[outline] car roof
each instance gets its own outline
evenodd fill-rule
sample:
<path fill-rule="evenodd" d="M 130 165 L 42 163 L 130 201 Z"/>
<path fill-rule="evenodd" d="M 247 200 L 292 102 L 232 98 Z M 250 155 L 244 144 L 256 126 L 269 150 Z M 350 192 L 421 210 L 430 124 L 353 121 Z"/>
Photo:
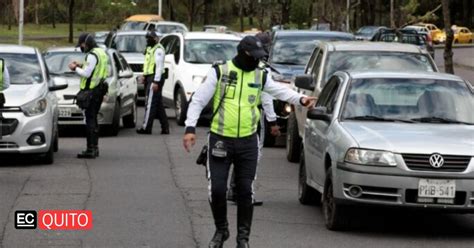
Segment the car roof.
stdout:
<path fill-rule="evenodd" d="M 137 15 L 133 15 L 125 19 L 125 21 L 143 22 L 155 21 L 159 21 L 164 19 L 161 16 L 152 14 L 139 14 Z"/>
<path fill-rule="evenodd" d="M 187 32 L 183 34 L 178 33 L 174 33 L 174 35 L 183 35 L 184 39 L 189 40 L 196 39 L 223 40 L 241 40 L 241 37 L 239 37 L 233 34 L 220 33 L 208 32 Z"/>
<path fill-rule="evenodd" d="M 375 78 L 401 78 L 424 79 L 435 79 L 440 80 L 461 81 L 465 81 L 458 76 L 451 74 L 435 72 L 417 71 L 414 74 L 413 71 L 401 72 L 374 70 L 359 70 L 357 71 L 347 71 L 350 77 L 354 79 Z"/>
<path fill-rule="evenodd" d="M 298 37 L 305 36 L 318 36 L 331 37 L 329 36 L 338 37 L 342 37 L 340 36 L 347 37 L 353 37 L 353 35 L 349 33 L 334 31 L 320 31 L 300 30 L 279 30 L 275 32 L 275 37 L 289 37 L 300 36 Z"/>
<path fill-rule="evenodd" d="M 71 46 L 67 46 L 69 47 L 51 47 L 46 50 L 46 53 L 67 52 L 81 52 L 79 48 Z M 108 52 L 116 49 L 109 48 L 105 48 L 101 47 L 107 52 Z"/>
<path fill-rule="evenodd" d="M 179 22 L 167 21 L 161 21 L 155 22 L 157 21 L 153 21 L 149 23 L 153 23 L 159 25 L 172 25 L 187 26 L 184 24 Z"/>
<path fill-rule="evenodd" d="M 359 41 L 334 41 L 326 42 L 324 41 L 320 44 L 327 44 L 328 50 L 335 51 L 388 51 L 395 52 L 418 53 L 426 53 L 418 47 L 414 45 L 392 42 L 381 42 Z"/>
<path fill-rule="evenodd" d="M 24 46 L 9 44 L 0 44 L 0 53 L 8 53 L 27 54 L 36 54 L 36 48 L 28 46 Z"/>
<path fill-rule="evenodd" d="M 117 31 L 116 35 L 118 36 L 135 35 L 146 35 L 148 31 L 136 30 L 132 30 L 134 31 Z"/>

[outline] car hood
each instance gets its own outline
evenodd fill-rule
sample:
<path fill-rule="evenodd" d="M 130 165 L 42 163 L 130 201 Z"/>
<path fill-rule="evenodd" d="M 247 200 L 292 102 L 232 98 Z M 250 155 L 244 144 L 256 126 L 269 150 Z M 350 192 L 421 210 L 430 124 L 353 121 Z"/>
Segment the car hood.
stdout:
<path fill-rule="evenodd" d="M 5 98 L 5 106 L 10 107 L 19 107 L 27 103 L 39 98 L 44 95 L 45 95 L 46 91 L 46 86 L 45 82 L 40 84 L 18 85 L 11 85 L 7 90 L 3 91 Z"/>
<path fill-rule="evenodd" d="M 352 121 L 341 122 L 342 127 L 352 136 L 359 145 L 359 147 L 364 148 L 391 151 L 397 153 L 408 153 L 427 154 L 436 153 L 454 155 L 465 155 L 474 156 L 474 126 L 466 125 L 445 124 L 407 123 L 391 123 Z"/>
<path fill-rule="evenodd" d="M 144 54 L 140 53 L 121 53 L 127 62 L 127 63 L 132 64 L 143 64 L 145 59 L 145 58 Z"/>
<path fill-rule="evenodd" d="M 303 65 L 288 65 L 276 64 L 272 63 L 272 66 L 280 72 L 280 74 L 284 76 L 284 78 L 290 80 L 293 76 L 303 74 L 304 72 L 305 66 Z"/>
<path fill-rule="evenodd" d="M 69 86 L 65 89 L 61 90 L 55 92 L 59 100 L 59 104 L 72 104 L 73 102 L 73 97 L 79 92 L 80 88 L 80 77 L 78 76 L 71 76 L 67 77 L 55 77 L 65 81 L 68 85 Z"/>

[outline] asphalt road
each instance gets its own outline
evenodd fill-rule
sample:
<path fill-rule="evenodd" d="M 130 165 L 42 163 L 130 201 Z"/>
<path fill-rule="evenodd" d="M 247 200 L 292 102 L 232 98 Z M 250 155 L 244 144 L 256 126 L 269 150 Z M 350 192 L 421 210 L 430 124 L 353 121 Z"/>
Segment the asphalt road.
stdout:
<path fill-rule="evenodd" d="M 101 139 L 101 157 L 95 160 L 80 160 L 75 158 L 76 153 L 83 148 L 85 139 L 71 136 L 78 131 L 74 129 L 60 139 L 60 150 L 54 165 L 36 165 L 28 159 L 0 159 L 0 247 L 162 247 L 169 248 L 206 247 L 214 231 L 212 218 L 207 200 L 207 185 L 204 168 L 193 163 L 206 134 L 206 128 L 198 128 L 199 141 L 192 154 L 187 154 L 181 147 L 182 129 L 172 121 L 171 136 L 158 135 L 160 124 L 156 123 L 155 134 L 148 136 L 137 136 L 133 130 L 122 129 L 118 137 L 105 137 Z M 325 229 L 320 207 L 300 205 L 297 200 L 297 165 L 286 162 L 283 148 L 265 148 L 256 186 L 257 198 L 264 200 L 264 205 L 255 209 L 251 246 L 259 248 L 319 247 L 474 247 L 474 215 L 460 215 L 399 211 L 383 209 L 362 209 L 351 231 L 343 232 L 332 232 Z M 67 231 L 15 230 L 13 220 L 13 211 L 27 209 L 89 209 L 94 214 L 93 229 L 89 231 Z M 235 247 L 235 206 L 229 204 L 229 218 L 232 235 L 225 247 Z"/>

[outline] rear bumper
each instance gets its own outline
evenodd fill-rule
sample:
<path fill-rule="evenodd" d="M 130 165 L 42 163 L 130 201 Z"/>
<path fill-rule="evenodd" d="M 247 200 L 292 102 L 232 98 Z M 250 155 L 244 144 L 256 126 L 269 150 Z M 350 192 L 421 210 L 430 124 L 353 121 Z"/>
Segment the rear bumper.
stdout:
<path fill-rule="evenodd" d="M 59 106 L 59 111 L 60 115 L 58 121 L 59 126 L 78 125 L 85 125 L 85 121 L 84 112 L 75 105 L 73 104 L 63 104 Z M 103 102 L 100 109 L 98 116 L 98 121 L 99 125 L 107 125 L 112 124 L 114 112 L 115 102 Z M 70 112 L 71 114 L 70 116 L 62 114 L 66 112 Z"/>

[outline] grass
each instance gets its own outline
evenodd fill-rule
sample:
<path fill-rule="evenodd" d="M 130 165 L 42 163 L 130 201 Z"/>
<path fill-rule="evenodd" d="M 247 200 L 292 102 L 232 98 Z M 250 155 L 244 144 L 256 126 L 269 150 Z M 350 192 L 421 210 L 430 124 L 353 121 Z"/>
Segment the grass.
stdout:
<path fill-rule="evenodd" d="M 24 37 L 45 36 L 67 36 L 69 33 L 69 26 L 65 23 L 60 24 L 56 24 L 56 28 L 52 28 L 52 24 L 42 24 L 38 25 L 34 24 L 24 24 Z M 109 30 L 113 27 L 105 24 L 74 24 L 74 34 L 77 35 L 82 32 L 93 32 L 98 31 Z M 17 38 L 18 34 L 18 25 L 12 25 L 11 30 L 8 30 L 8 25 L 0 25 L 0 37 L 4 38 L 9 37 L 13 38 Z"/>

